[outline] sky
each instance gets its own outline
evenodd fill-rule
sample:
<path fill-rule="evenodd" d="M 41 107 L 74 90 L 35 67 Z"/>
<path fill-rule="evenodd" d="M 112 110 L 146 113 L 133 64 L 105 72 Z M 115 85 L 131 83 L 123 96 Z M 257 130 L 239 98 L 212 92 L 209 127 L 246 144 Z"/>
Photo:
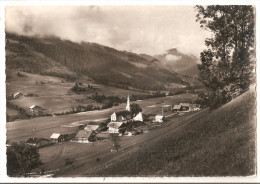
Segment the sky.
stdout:
<path fill-rule="evenodd" d="M 199 57 L 200 52 L 205 48 L 204 39 L 210 36 L 209 32 L 201 29 L 199 24 L 195 19 L 196 12 L 193 6 L 140 6 L 69 6 L 65 7 L 37 6 L 28 6 L 6 7 L 5 12 L 5 21 L 6 31 L 29 36 L 37 35 L 41 36 L 48 35 L 53 35 L 65 39 L 77 42 L 85 41 L 98 43 L 121 50 L 131 51 L 140 54 L 140 53 L 152 55 L 156 55 L 161 54 L 172 48 L 176 48 L 181 52 Z M 172 57 L 168 58 L 177 59 Z"/>

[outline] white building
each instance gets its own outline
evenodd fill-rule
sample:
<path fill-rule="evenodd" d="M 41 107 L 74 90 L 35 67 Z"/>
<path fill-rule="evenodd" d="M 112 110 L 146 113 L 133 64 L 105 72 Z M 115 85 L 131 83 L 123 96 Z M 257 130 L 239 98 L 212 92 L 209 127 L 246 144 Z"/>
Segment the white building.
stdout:
<path fill-rule="evenodd" d="M 140 112 L 132 119 L 135 121 L 139 121 L 143 122 L 143 117 L 142 112 Z"/>
<path fill-rule="evenodd" d="M 114 112 L 111 116 L 111 121 L 114 121 L 114 123 L 117 119 L 116 113 Z"/>
<path fill-rule="evenodd" d="M 155 118 L 156 119 L 153 121 L 158 122 L 162 123 L 164 120 L 164 116 L 162 115 L 156 115 Z"/>

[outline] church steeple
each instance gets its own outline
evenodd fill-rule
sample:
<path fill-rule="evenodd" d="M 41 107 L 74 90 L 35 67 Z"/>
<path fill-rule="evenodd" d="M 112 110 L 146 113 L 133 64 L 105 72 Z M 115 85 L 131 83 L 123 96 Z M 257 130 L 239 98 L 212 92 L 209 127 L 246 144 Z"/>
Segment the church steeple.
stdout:
<path fill-rule="evenodd" d="M 130 111 L 130 99 L 128 94 L 126 109 L 128 111 Z"/>

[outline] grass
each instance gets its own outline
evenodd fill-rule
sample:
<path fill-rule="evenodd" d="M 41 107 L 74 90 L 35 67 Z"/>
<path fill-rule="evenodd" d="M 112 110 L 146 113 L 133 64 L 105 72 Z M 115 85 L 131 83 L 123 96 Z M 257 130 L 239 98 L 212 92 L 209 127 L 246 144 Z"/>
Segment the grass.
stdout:
<path fill-rule="evenodd" d="M 100 176 L 245 176 L 254 175 L 256 171 L 255 148 L 256 135 L 255 102 L 255 92 L 251 90 L 223 106 L 209 113 L 208 115 L 194 121 L 183 131 L 165 137 L 151 146 L 140 150 L 135 153 L 127 155 L 123 160 L 116 162 L 109 167 L 100 170 L 93 175 Z"/>

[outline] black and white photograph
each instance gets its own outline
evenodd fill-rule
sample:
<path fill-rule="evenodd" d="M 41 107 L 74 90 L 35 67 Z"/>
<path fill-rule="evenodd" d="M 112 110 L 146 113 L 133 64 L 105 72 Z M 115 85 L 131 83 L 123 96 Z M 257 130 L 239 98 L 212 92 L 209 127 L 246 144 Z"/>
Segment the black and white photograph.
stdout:
<path fill-rule="evenodd" d="M 1 158 L 5 169 L 4 176 L 9 179 L 24 179 L 36 179 L 40 181 L 53 178 L 58 180 L 64 178 L 104 178 L 111 177 L 148 178 L 205 177 L 227 177 L 256 178 L 257 174 L 257 51 L 257 10 L 255 1 L 241 4 L 231 4 L 157 4 L 84 4 L 69 5 L 63 4 L 8 4 L 3 5 L 4 24 L 2 38 L 1 70 L 3 78 L 1 107 L 3 112 L 1 138 L 4 143 Z"/>

